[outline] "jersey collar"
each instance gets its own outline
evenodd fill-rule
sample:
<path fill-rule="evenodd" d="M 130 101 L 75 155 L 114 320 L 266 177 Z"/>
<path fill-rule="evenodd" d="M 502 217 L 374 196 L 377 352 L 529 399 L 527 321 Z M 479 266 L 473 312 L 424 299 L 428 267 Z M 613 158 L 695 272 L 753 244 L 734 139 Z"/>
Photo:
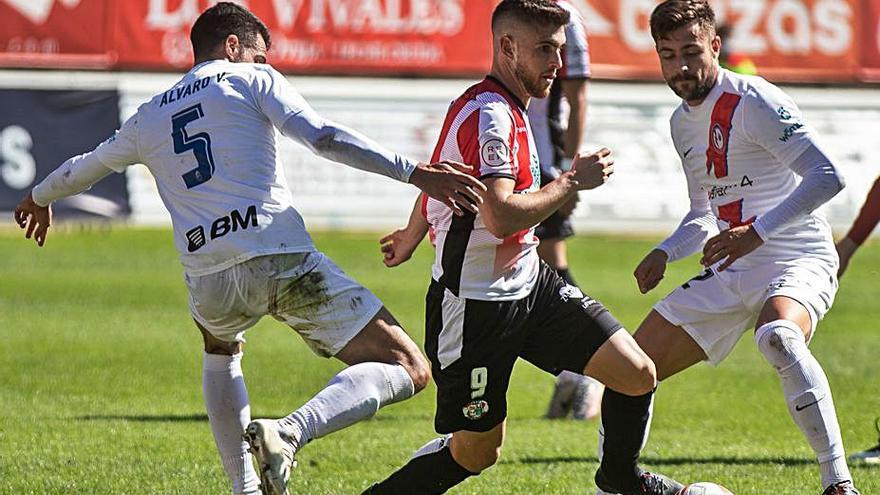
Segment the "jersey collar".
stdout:
<path fill-rule="evenodd" d="M 526 105 L 516 96 L 498 79 L 491 75 L 487 75 L 485 79 L 489 81 L 499 87 L 505 95 L 513 101 L 524 113 L 527 109 Z"/>

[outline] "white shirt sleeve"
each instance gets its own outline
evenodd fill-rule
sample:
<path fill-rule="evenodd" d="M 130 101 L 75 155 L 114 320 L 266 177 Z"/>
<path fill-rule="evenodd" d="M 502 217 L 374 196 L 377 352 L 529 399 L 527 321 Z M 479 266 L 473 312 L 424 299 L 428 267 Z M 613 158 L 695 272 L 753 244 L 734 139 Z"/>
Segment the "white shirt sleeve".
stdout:
<path fill-rule="evenodd" d="M 700 250 L 707 240 L 718 233 L 717 220 L 713 213 L 708 199 L 705 193 L 689 175 L 685 172 L 690 202 L 690 209 L 674 232 L 658 245 L 657 249 L 664 251 L 668 256 L 669 263 L 686 257 Z"/>
<path fill-rule="evenodd" d="M 765 241 L 775 233 L 794 223 L 797 219 L 809 214 L 815 209 L 828 201 L 845 187 L 844 180 L 831 161 L 817 146 L 811 146 L 789 165 L 792 170 L 803 178 L 801 183 L 779 204 L 755 220 L 753 227 L 759 236 Z"/>
<path fill-rule="evenodd" d="M 387 176 L 403 182 L 408 182 L 410 176 L 417 166 L 417 162 L 385 148 L 373 140 L 349 128 L 324 119 L 313 110 L 305 100 L 282 75 L 269 67 L 265 73 L 258 76 L 256 84 L 257 100 L 259 105 L 264 113 L 282 134 L 304 145 L 319 156 L 362 170 Z"/>
<path fill-rule="evenodd" d="M 742 114 L 742 132 L 752 141 L 765 149 L 782 164 L 788 167 L 808 148 L 815 145 L 814 133 L 804 120 L 800 110 L 791 98 L 780 89 L 773 85 L 765 82 L 745 94 Z"/>
<path fill-rule="evenodd" d="M 843 179 L 827 156 L 818 144 L 812 129 L 804 120 L 800 110 L 788 95 L 772 84 L 764 83 L 747 94 L 743 114 L 743 129 L 746 136 L 769 152 L 783 165 L 791 169 L 803 178 L 797 188 L 779 204 L 756 220 L 752 226 L 762 239 L 766 240 L 773 234 L 785 228 L 798 218 L 809 214 L 816 208 L 829 200 L 844 187 Z"/>
<path fill-rule="evenodd" d="M 84 191 L 114 171 L 122 172 L 130 165 L 141 162 L 137 144 L 137 130 L 139 117 L 136 113 L 112 136 L 97 146 L 93 151 L 70 158 L 33 188 L 32 195 L 35 203 L 41 206 L 46 206 L 52 202 Z"/>
<path fill-rule="evenodd" d="M 492 177 L 504 177 L 516 180 L 516 173 L 514 161 L 513 117 L 506 102 L 494 101 L 489 103 L 482 105 L 478 113 L 477 131 L 478 135 L 477 143 L 479 147 L 477 150 L 462 150 L 465 156 L 474 155 L 478 156 L 481 178 Z M 463 123 L 462 128 L 468 127 Z M 466 141 L 465 146 L 469 146 Z"/>

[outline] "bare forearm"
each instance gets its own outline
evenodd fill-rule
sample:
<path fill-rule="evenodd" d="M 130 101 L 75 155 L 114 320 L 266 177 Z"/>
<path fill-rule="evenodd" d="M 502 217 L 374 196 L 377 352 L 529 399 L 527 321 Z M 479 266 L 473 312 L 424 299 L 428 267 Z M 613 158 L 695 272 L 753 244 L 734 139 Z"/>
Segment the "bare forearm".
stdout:
<path fill-rule="evenodd" d="M 566 157 L 571 158 L 579 151 L 586 127 L 587 101 L 587 93 L 588 81 L 579 79 L 577 80 L 569 80 L 563 82 L 563 90 L 568 101 L 570 109 L 567 128 L 564 137 L 564 150 Z"/>
<path fill-rule="evenodd" d="M 488 229 L 497 237 L 504 238 L 516 232 L 530 228 L 548 217 L 567 201 L 576 193 L 576 185 L 570 178 L 570 174 L 564 174 L 537 192 L 529 194 L 519 194 L 513 193 L 486 202 L 481 210 Z"/>
<path fill-rule="evenodd" d="M 880 178 L 878 178 L 868 194 L 867 198 L 858 215 L 846 237 L 850 239 L 859 246 L 863 243 L 874 229 L 880 220 Z"/>

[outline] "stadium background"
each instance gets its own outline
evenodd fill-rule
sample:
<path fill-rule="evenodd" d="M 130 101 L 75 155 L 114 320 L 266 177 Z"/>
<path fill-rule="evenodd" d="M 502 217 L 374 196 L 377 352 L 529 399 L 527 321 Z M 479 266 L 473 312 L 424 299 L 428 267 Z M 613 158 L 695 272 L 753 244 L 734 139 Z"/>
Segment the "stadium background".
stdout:
<path fill-rule="evenodd" d="M 100 220 L 111 228 L 78 229 L 79 222 L 60 223 L 43 251 L 24 241 L 6 213 L 0 222 L 0 495 L 63 493 L 224 493 L 228 486 L 209 433 L 200 391 L 201 341 L 187 316 L 186 294 L 167 228 L 168 219 L 145 167 L 136 166 L 55 207 L 60 218 Z M 198 13 L 214 2 L 202 0 L 0 0 L 0 212 L 12 210 L 23 194 L 67 157 L 92 149 L 150 96 L 170 87 L 191 63 L 187 31 Z M 266 21 L 275 36 L 270 59 L 323 115 L 355 127 L 395 149 L 423 159 L 430 154 L 449 101 L 486 72 L 489 61 L 488 18 L 495 0 L 251 0 L 244 2 Z M 661 80 L 646 23 L 655 0 L 574 0 L 588 21 L 594 77 L 590 90 L 586 146 L 609 145 L 616 153 L 619 172 L 605 188 L 584 193 L 574 219 L 581 234 L 571 241 L 571 265 L 587 287 L 633 329 L 657 298 L 697 271 L 694 259 L 671 265 L 665 283 L 649 296 L 638 296 L 629 274 L 644 252 L 675 225 L 687 207 L 684 180 L 668 135 L 668 118 L 677 100 Z M 761 75 L 781 84 L 795 97 L 842 167 L 849 186 L 825 208 L 838 233 L 847 227 L 880 170 L 880 0 L 721 0 L 713 2 L 721 18 L 735 27 L 729 43 L 756 63 Z M 775 377 L 747 337 L 719 370 L 701 366 L 662 386 L 647 464 L 677 477 L 720 481 L 741 495 L 800 495 L 815 492 L 818 479 L 811 452 L 788 416 Z M 412 261 L 390 273 L 380 266 L 376 233 L 405 222 L 415 189 L 324 161 L 284 139 L 282 154 L 296 202 L 322 250 L 386 301 L 418 341 L 423 323 L 422 298 L 432 252 L 423 244 Z M 501 465 L 455 492 L 460 494 L 585 493 L 596 465 L 594 424 L 541 421 L 553 379 L 527 365 L 516 367 L 511 393 L 511 433 Z M 880 257 L 875 241 L 857 257 L 812 348 L 830 376 L 848 452 L 874 445 L 871 422 L 880 410 L 876 357 L 880 344 L 877 280 Z M 433 389 L 379 414 L 374 421 L 348 429 L 303 452 L 294 493 L 323 494 L 354 493 L 389 472 L 432 435 Z M 319 360 L 275 322 L 264 321 L 250 333 L 245 363 L 255 416 L 279 416 L 320 388 L 340 366 L 333 360 Z M 853 471 L 865 495 L 880 492 L 876 468 L 858 467 Z"/>
<path fill-rule="evenodd" d="M 105 138 L 145 100 L 171 86 L 191 64 L 188 30 L 198 13 L 213 2 L 203 0 L 1 0 L 0 9 L 0 135 L 0 210 L 11 210 L 23 194 L 68 156 L 87 151 Z M 429 157 L 449 101 L 488 70 L 490 56 L 489 20 L 494 0 L 251 0 L 245 3 L 266 22 L 274 35 L 270 59 L 323 115 L 362 130 L 392 148 L 421 159 Z M 880 141 L 875 138 L 880 116 L 880 94 L 873 83 L 880 81 L 880 0 L 730 0 L 714 2 L 720 21 L 734 26 L 729 45 L 755 62 L 761 75 L 787 86 L 840 164 L 850 186 L 825 208 L 838 230 L 850 221 L 880 169 Z M 597 231 L 662 233 L 674 226 L 687 207 L 682 172 L 668 135 L 668 118 L 678 99 L 661 83 L 647 23 L 654 0 L 573 0 L 585 15 L 590 41 L 594 80 L 590 90 L 585 147 L 608 146 L 616 153 L 620 172 L 607 187 L 584 195 L 573 219 L 581 232 Z M 281 153 L 296 203 L 312 228 L 384 229 L 402 222 L 416 192 L 391 181 L 321 160 L 284 139 Z M 146 168 L 138 166 L 59 206 L 60 213 L 131 219 L 134 224 L 163 224 L 169 221 Z"/>

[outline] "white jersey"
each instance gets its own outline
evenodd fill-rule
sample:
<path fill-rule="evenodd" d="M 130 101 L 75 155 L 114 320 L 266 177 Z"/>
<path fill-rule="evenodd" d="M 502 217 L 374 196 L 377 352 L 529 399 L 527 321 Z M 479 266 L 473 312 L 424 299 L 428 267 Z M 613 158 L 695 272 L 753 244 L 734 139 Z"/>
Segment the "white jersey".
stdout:
<path fill-rule="evenodd" d="M 720 230 L 750 224 L 784 200 L 797 186 L 799 177 L 788 167 L 811 146 L 817 146 L 814 132 L 805 122 L 796 104 L 779 88 L 759 77 L 741 75 L 722 69 L 716 84 L 702 104 L 693 108 L 683 101 L 671 117 L 671 131 L 674 144 L 682 162 L 692 200 L 706 198 Z M 768 262 L 785 262 L 805 257 L 818 258 L 836 264 L 836 257 L 829 225 L 822 215 L 814 211 L 797 222 L 769 236 L 761 247 L 731 265 L 731 270 L 747 269 Z"/>
<path fill-rule="evenodd" d="M 301 217 L 294 207 L 277 151 L 274 128 L 281 128 L 288 118 L 309 107 L 282 75 L 268 65 L 240 63 L 215 60 L 197 65 L 171 88 L 142 105 L 117 133 L 95 150 L 96 156 L 107 167 L 119 171 L 134 163 L 144 163 L 155 178 L 159 193 L 172 218 L 175 244 L 186 271 L 194 276 L 213 273 L 256 256 L 274 253 L 311 251 L 315 249 Z"/>

